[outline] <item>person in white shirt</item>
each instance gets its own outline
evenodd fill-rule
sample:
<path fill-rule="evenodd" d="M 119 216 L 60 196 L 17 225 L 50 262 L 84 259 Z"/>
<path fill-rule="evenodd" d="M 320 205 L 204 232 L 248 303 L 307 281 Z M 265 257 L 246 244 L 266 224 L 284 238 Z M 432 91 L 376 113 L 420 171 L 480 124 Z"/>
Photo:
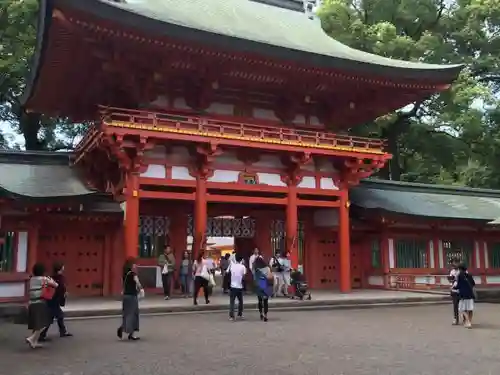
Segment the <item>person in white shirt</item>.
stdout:
<path fill-rule="evenodd" d="M 275 253 L 277 254 L 271 258 L 269 262 L 269 266 L 271 269 L 273 276 L 273 288 L 272 297 L 273 297 L 277 296 L 278 292 L 282 289 L 282 285 L 284 281 L 282 279 L 282 267 L 278 260 L 279 256 L 279 253 Z"/>
<path fill-rule="evenodd" d="M 236 263 L 232 263 L 228 271 L 230 274 L 230 297 L 229 316 L 231 321 L 234 321 L 235 300 L 238 299 L 238 318 L 243 318 L 243 283 L 247 270 L 243 263 L 243 259 L 240 255 L 236 255 Z"/>
<path fill-rule="evenodd" d="M 252 273 L 253 273 L 254 269 L 254 264 L 255 260 L 259 257 L 261 257 L 260 252 L 258 248 L 254 248 L 253 254 L 250 256 L 249 263 L 249 268 Z"/>
<path fill-rule="evenodd" d="M 229 259 L 230 265 L 233 264 L 237 263 L 236 260 L 236 251 L 233 250 L 232 254 L 231 254 Z"/>
<path fill-rule="evenodd" d="M 453 288 L 454 283 L 456 282 L 459 274 L 459 270 L 458 267 L 459 263 L 458 259 L 453 259 L 451 263 L 452 268 L 451 269 L 447 280 L 451 283 L 451 290 L 450 294 L 452 299 L 453 309 L 454 318 L 453 319 L 453 325 L 459 325 L 459 299 L 460 301 L 458 290 Z"/>
<path fill-rule="evenodd" d="M 207 257 L 204 253 L 200 253 L 197 259 L 193 264 L 194 288 L 193 301 L 194 305 L 198 305 L 197 301 L 197 297 L 199 292 L 201 288 L 203 288 L 206 305 L 210 303 L 209 298 L 209 284 L 211 268 L 211 263 L 207 261 Z"/>

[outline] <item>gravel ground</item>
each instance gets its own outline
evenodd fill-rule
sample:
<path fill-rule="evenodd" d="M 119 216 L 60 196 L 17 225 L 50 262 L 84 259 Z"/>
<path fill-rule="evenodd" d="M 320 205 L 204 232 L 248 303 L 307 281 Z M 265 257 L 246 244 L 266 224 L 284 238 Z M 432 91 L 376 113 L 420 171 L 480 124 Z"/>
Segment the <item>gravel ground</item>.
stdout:
<path fill-rule="evenodd" d="M 477 309 L 476 324 L 472 330 L 451 326 L 450 314 L 451 306 L 437 306 L 334 311 L 283 312 L 270 313 L 270 322 L 260 322 L 256 312 L 248 310 L 245 321 L 230 323 L 224 313 L 173 315 L 141 318 L 141 342 L 118 341 L 114 333 L 119 322 L 115 319 L 101 319 L 69 321 L 68 325 L 76 336 L 72 338 L 55 338 L 42 349 L 31 351 L 24 343 L 25 327 L 2 323 L 0 353 L 0 374 L 27 375 L 154 375 L 161 374 L 246 375 L 294 375 L 317 374 L 331 375 L 392 374 L 410 375 L 423 374 L 435 375 L 446 374 L 498 375 L 500 371 L 500 360 L 498 355 L 500 328 L 498 321 L 500 305 L 480 304 Z"/>

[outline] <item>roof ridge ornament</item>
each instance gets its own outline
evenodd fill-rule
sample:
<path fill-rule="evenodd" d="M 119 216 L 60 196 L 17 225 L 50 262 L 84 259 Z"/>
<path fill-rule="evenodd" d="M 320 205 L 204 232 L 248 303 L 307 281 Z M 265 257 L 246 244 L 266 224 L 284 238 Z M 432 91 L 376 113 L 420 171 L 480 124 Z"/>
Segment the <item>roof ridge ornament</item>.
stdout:
<path fill-rule="evenodd" d="M 304 11 L 307 17 L 312 20 L 319 20 L 317 13 L 320 8 L 323 4 L 323 0 L 303 0 L 303 3 Z"/>

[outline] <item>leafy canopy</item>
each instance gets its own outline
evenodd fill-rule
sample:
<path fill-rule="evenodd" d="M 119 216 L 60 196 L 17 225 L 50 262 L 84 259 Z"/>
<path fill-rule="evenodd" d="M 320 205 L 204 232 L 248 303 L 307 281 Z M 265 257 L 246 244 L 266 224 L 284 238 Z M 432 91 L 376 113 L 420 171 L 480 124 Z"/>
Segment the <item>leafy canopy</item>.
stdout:
<path fill-rule="evenodd" d="M 392 58 L 440 64 L 465 64 L 464 70 L 450 90 L 420 103 L 414 103 L 407 107 L 354 130 L 363 135 L 378 135 L 388 139 L 389 147 L 394 156 L 387 170 L 383 171 L 383 177 L 421 182 L 465 184 L 475 186 L 500 187 L 500 183 L 492 180 L 491 153 L 485 150 L 486 143 L 492 143 L 491 132 L 497 133 L 498 122 L 491 118 L 497 107 L 500 84 L 500 0 L 326 0 L 320 12 L 323 27 L 330 36 L 354 48 Z"/>

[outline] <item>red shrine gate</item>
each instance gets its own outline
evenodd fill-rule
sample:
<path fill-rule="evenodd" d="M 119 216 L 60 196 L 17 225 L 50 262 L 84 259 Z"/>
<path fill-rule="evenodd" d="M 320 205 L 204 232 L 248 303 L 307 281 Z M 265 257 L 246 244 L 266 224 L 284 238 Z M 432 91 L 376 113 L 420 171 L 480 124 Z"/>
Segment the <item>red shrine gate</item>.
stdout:
<path fill-rule="evenodd" d="M 88 121 L 94 123 L 75 151 L 74 166 L 84 173 L 88 184 L 100 192 L 110 194 L 124 205 L 124 249 L 119 258 L 138 257 L 145 245 L 149 255 L 156 255 L 161 246 L 158 242 L 153 251 L 140 224 L 140 216 L 169 217 L 170 243 L 178 252 L 185 248 L 188 216 L 192 214 L 193 254 L 203 250 L 210 217 L 228 216 L 255 218 L 256 232 L 255 243 L 260 248 L 283 247 L 291 253 L 292 266 L 297 268 L 302 245 L 306 277 L 316 277 L 311 284 L 317 287 L 339 285 L 341 292 L 348 292 L 357 282 L 358 256 L 351 249 L 348 189 L 381 168 L 391 156 L 384 148 L 384 141 L 348 135 L 351 128 L 443 90 L 457 77 L 461 67 L 402 62 L 354 50 L 331 39 L 305 14 L 252 1 L 230 2 L 207 0 L 178 2 L 176 7 L 160 7 L 156 2 L 134 3 L 90 0 L 42 1 L 38 49 L 33 78 L 27 86 L 25 109 L 47 115 L 66 116 L 78 123 Z M 320 209 L 338 213 L 338 220 L 324 233 L 316 228 L 314 214 Z M 200 9 L 223 15 L 228 23 L 223 25 L 207 18 L 186 16 L 201 13 Z M 283 228 L 270 234 L 271 220 L 281 220 Z M 155 259 L 141 257 L 141 263 L 155 265 Z M 53 91 L 54 85 L 65 89 Z M 298 220 L 305 224 L 302 232 Z M 57 84 L 71 81 L 72 85 Z"/>

